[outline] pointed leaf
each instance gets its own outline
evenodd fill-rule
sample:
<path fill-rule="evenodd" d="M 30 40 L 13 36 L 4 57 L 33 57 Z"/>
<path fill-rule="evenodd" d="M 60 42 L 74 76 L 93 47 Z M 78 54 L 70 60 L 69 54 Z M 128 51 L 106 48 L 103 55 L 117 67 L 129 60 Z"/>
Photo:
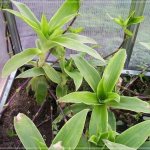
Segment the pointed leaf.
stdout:
<path fill-rule="evenodd" d="M 12 0 L 13 4 L 18 8 L 21 14 L 30 20 L 34 21 L 37 25 L 39 25 L 39 21 L 38 20 L 31 10 L 30 9 L 29 7 L 22 3 L 15 1 Z"/>
<path fill-rule="evenodd" d="M 89 150 L 90 150 L 90 144 L 87 139 L 83 134 L 75 150 L 86 150 L 84 149 Z"/>
<path fill-rule="evenodd" d="M 83 132 L 85 122 L 87 114 L 89 110 L 87 109 L 86 109 L 82 111 L 73 116 L 61 129 L 54 139 L 52 143 L 53 144 L 58 143 L 56 142 L 62 141 L 62 146 L 66 148 L 64 149 L 75 149 L 77 146 L 79 142 Z"/>
<path fill-rule="evenodd" d="M 116 120 L 115 116 L 113 112 L 109 110 L 108 113 L 108 121 L 110 126 L 113 131 L 116 131 Z"/>
<path fill-rule="evenodd" d="M 57 98 L 59 98 L 65 96 L 67 93 L 68 88 L 67 85 L 62 85 L 64 86 L 60 85 L 57 85 L 56 90 L 56 94 Z"/>
<path fill-rule="evenodd" d="M 45 15 L 43 13 L 41 20 L 41 29 L 44 35 L 47 36 L 49 32 L 49 28 L 48 21 Z"/>
<path fill-rule="evenodd" d="M 39 77 L 38 78 L 36 85 L 36 89 L 35 94 L 36 100 L 38 104 L 42 104 L 46 99 L 48 92 L 48 85 L 46 80 L 45 77 L 41 76 Z"/>
<path fill-rule="evenodd" d="M 127 24 L 127 26 L 134 25 L 132 24 L 137 24 L 143 22 L 144 18 L 144 16 L 137 16 L 139 17 L 134 17 L 130 18 Z"/>
<path fill-rule="evenodd" d="M 58 100 L 59 102 L 74 103 L 83 103 L 89 105 L 100 105 L 100 104 L 97 99 L 97 97 L 95 93 L 90 93 L 92 92 L 83 91 L 85 92 L 73 92 L 63 97 L 62 97 Z"/>
<path fill-rule="evenodd" d="M 41 51 L 39 49 L 35 48 L 31 48 L 27 49 L 20 53 L 15 55 L 9 60 L 7 62 L 4 67 L 2 72 L 2 76 L 6 76 L 10 75 L 13 71 L 17 70 L 17 69 L 33 59 L 33 58 L 41 53 Z"/>
<path fill-rule="evenodd" d="M 93 90 L 94 91 L 96 92 L 97 86 L 100 80 L 100 76 L 96 69 L 83 58 L 80 56 L 74 56 L 76 57 L 72 57 L 77 67 L 84 78 Z"/>
<path fill-rule="evenodd" d="M 104 92 L 106 96 L 107 94 L 107 92 L 112 92 L 112 91 L 120 76 L 122 69 L 123 69 L 126 58 L 126 50 L 124 49 L 120 49 L 111 59 L 109 62 L 108 66 L 105 68 L 102 79 L 99 83 L 97 90 L 97 93 L 98 97 L 101 97 L 101 95 L 104 95 Z"/>
<path fill-rule="evenodd" d="M 56 30 L 57 29 L 62 27 L 67 23 L 77 16 L 77 13 L 73 14 L 63 18 L 57 25 L 49 29 L 52 31 Z"/>
<path fill-rule="evenodd" d="M 19 138 L 24 146 L 26 150 L 33 149 L 43 149 L 48 150 L 48 149 L 42 136 L 32 121 L 25 115 L 21 113 L 19 113 L 14 119 L 14 125 L 16 132 L 19 137 Z M 38 145 L 37 140 L 41 143 L 42 143 L 42 147 L 39 147 L 39 143 Z"/>
<path fill-rule="evenodd" d="M 70 0 L 66 0 L 63 4 L 54 15 L 51 19 L 49 23 L 49 25 L 50 29 L 54 27 L 62 21 L 60 20 L 62 20 L 66 17 L 76 13 L 78 12 L 80 5 L 80 0 L 72 0 L 74 1 Z"/>
<path fill-rule="evenodd" d="M 135 97 L 120 96 L 122 97 L 120 97 L 120 101 L 119 103 L 114 101 L 107 104 L 110 105 L 108 106 L 118 109 L 122 109 L 129 110 L 133 111 L 138 112 L 150 113 L 150 104 Z"/>
<path fill-rule="evenodd" d="M 113 92 L 109 92 L 108 94 L 107 92 L 107 97 L 104 101 L 104 103 L 109 103 L 107 102 L 115 101 L 119 103 L 120 101 L 120 95 L 118 95 L 118 94 Z"/>
<path fill-rule="evenodd" d="M 113 18 L 113 21 L 122 27 L 126 26 L 125 25 L 125 23 L 122 17 L 117 17 L 119 18 Z"/>
<path fill-rule="evenodd" d="M 12 14 L 20 18 L 21 19 L 34 29 L 40 29 L 38 25 L 32 20 L 31 20 L 24 16 L 20 13 L 16 11 L 9 9 L 4 9 L 4 11 L 10 12 Z"/>
<path fill-rule="evenodd" d="M 104 59 L 100 56 L 98 52 L 90 47 L 81 43 L 79 43 L 81 42 L 73 39 L 72 39 L 61 36 L 57 36 L 59 37 L 52 39 L 52 42 L 58 44 L 67 48 L 70 49 L 77 51 L 83 52 L 88 54 L 94 57 L 95 58 L 100 60 L 104 63 L 105 63 Z"/>
<path fill-rule="evenodd" d="M 139 149 L 140 150 L 148 150 L 150 147 L 150 141 L 147 141 L 143 144 L 142 145 Z"/>
<path fill-rule="evenodd" d="M 63 36 L 65 37 L 79 41 L 82 43 L 86 43 L 97 44 L 97 42 L 93 39 L 85 36 L 72 33 L 67 33 Z"/>
<path fill-rule="evenodd" d="M 128 36 L 132 36 L 133 34 L 130 30 L 126 29 L 124 31 Z"/>
<path fill-rule="evenodd" d="M 107 127 L 106 121 L 108 124 L 108 115 L 105 114 L 107 114 L 107 110 L 105 105 L 100 105 L 98 106 L 94 106 L 91 117 L 89 127 L 89 136 L 91 137 L 93 135 L 97 135 L 95 136 L 99 135 L 104 132 L 104 131 Z M 107 120 L 104 120 L 105 119 Z"/>
<path fill-rule="evenodd" d="M 57 72 L 54 68 L 47 64 L 46 64 L 41 68 L 43 68 L 48 78 L 53 81 L 53 82 L 58 84 L 61 83 L 61 77 L 59 73 L 60 72 Z"/>
<path fill-rule="evenodd" d="M 135 149 L 130 147 L 120 144 L 112 142 L 108 140 L 103 140 L 105 144 L 107 147 L 108 148 L 110 149 L 108 150 L 137 150 Z"/>
<path fill-rule="evenodd" d="M 125 131 L 119 135 L 117 136 L 116 141 L 118 143 L 123 144 L 130 147 L 137 149 L 143 144 L 150 135 L 150 120 L 146 121 L 145 121 L 138 124 L 134 126 L 133 126 Z"/>
<path fill-rule="evenodd" d="M 40 67 L 35 67 L 33 68 L 23 72 L 16 77 L 17 78 L 26 78 L 35 77 L 43 75 L 45 75 L 45 74 L 44 70 Z"/>
<path fill-rule="evenodd" d="M 36 33 L 40 38 L 41 40 L 45 41 L 46 39 L 44 35 L 41 31 L 40 27 L 33 21 L 29 19 L 22 15 L 20 15 L 22 14 L 18 12 L 10 9 L 3 9 L 8 12 L 9 12 L 18 17 L 21 19 L 31 27 Z"/>
<path fill-rule="evenodd" d="M 88 105 L 84 105 L 86 104 L 78 103 L 80 104 L 73 104 L 68 107 L 66 107 L 63 109 L 63 113 L 65 114 L 61 114 L 61 112 L 58 117 L 53 121 L 54 126 L 55 125 L 61 121 L 64 117 L 65 116 L 63 115 L 68 116 L 73 113 L 74 115 L 79 112 L 83 110 L 84 109 L 90 109 L 92 108 Z"/>
<path fill-rule="evenodd" d="M 76 88 L 76 92 L 80 87 L 81 85 L 83 80 L 83 76 L 81 75 L 79 71 L 75 70 L 71 71 L 68 71 L 67 68 L 64 68 L 64 70 L 67 74 L 67 75 L 71 77 L 69 78 L 72 78 L 74 82 Z"/>

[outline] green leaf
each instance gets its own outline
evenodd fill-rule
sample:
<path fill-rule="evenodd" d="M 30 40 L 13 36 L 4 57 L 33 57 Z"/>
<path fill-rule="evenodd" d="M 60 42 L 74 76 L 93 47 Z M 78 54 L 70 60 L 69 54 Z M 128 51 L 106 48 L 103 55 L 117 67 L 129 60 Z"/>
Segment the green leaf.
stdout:
<path fill-rule="evenodd" d="M 137 149 L 143 144 L 150 135 L 150 120 L 146 121 L 145 121 L 138 124 L 134 126 L 133 126 L 125 131 L 119 135 L 117 136 L 116 141 L 118 143 L 123 144 L 130 147 Z"/>
<path fill-rule="evenodd" d="M 70 0 L 66 0 L 63 4 L 54 15 L 51 19 L 49 23 L 49 27 L 50 29 L 56 26 L 61 22 L 62 22 L 63 19 L 69 16 L 77 13 L 79 9 L 80 5 L 80 0 L 72 0 L 74 1 Z"/>
<path fill-rule="evenodd" d="M 101 60 L 104 64 L 105 62 L 105 61 L 99 54 L 99 53 L 90 47 L 81 43 L 79 43 L 81 42 L 73 39 L 67 38 L 62 35 L 63 36 L 59 36 L 53 39 L 52 38 L 52 42 L 65 47 L 69 49 L 71 49 L 77 51 L 86 53 L 94 57 L 95 58 Z"/>
<path fill-rule="evenodd" d="M 105 68 L 102 79 L 99 83 L 98 87 L 97 88 L 97 94 L 99 98 L 107 98 L 102 96 L 103 95 L 105 95 L 106 96 L 108 92 L 112 92 L 113 88 L 114 90 L 115 85 L 117 82 L 120 76 L 122 69 L 123 69 L 126 58 L 126 50 L 124 49 L 120 49 L 111 59 L 109 62 L 108 66 Z"/>
<path fill-rule="evenodd" d="M 149 50 L 150 50 L 150 43 L 140 42 L 141 46 L 142 45 Z"/>
<path fill-rule="evenodd" d="M 35 67 L 33 68 L 23 72 L 16 77 L 17 78 L 26 78 L 35 77 L 43 75 L 45 75 L 44 70 L 40 67 Z"/>
<path fill-rule="evenodd" d="M 15 1 L 12 0 L 13 4 L 17 7 L 22 15 L 23 16 L 29 19 L 30 20 L 31 20 L 37 24 L 38 26 L 40 24 L 38 20 L 31 10 L 30 11 L 29 6 L 28 8 L 25 4 Z"/>
<path fill-rule="evenodd" d="M 108 112 L 108 121 L 110 126 L 113 131 L 116 131 L 116 119 L 114 114 L 110 109 Z"/>
<path fill-rule="evenodd" d="M 14 119 L 14 125 L 16 132 L 19 137 L 19 138 L 26 150 L 33 149 L 41 149 L 48 150 L 48 147 L 46 145 L 44 140 L 42 136 L 32 121 L 25 115 L 21 113 L 19 113 Z M 41 143 L 42 147 L 39 147 L 39 143 L 38 145 L 37 140 Z"/>
<path fill-rule="evenodd" d="M 64 115 L 67 116 L 68 116 L 73 113 L 74 114 L 75 114 L 83 110 L 84 109 L 90 109 L 90 106 L 83 104 L 79 103 L 81 104 L 73 104 L 67 107 L 66 106 L 64 110 L 63 108 L 63 114 L 60 113 L 58 117 L 53 121 L 54 126 L 55 125 L 63 119 Z"/>
<path fill-rule="evenodd" d="M 144 16 L 137 16 L 139 17 L 134 17 L 130 18 L 127 24 L 127 26 L 134 25 L 132 24 L 137 24 L 143 22 L 144 18 Z"/>
<path fill-rule="evenodd" d="M 67 33 L 63 36 L 65 37 L 79 41 L 82 43 L 86 43 L 97 44 L 97 42 L 93 39 L 85 36 L 72 33 Z"/>
<path fill-rule="evenodd" d="M 53 82 L 58 84 L 61 83 L 61 78 L 60 73 L 55 70 L 54 68 L 47 64 L 46 64 L 41 68 L 43 68 L 48 78 L 53 81 Z"/>
<path fill-rule="evenodd" d="M 103 140 L 103 141 L 107 147 L 108 148 L 111 150 L 137 150 L 135 149 L 130 147 L 120 144 L 112 142 L 108 140 Z"/>
<path fill-rule="evenodd" d="M 36 89 L 35 94 L 36 100 L 38 104 L 42 104 L 46 99 L 48 92 L 48 85 L 46 80 L 45 77 L 41 76 L 39 77 L 38 78 L 36 85 Z"/>
<path fill-rule="evenodd" d="M 109 103 L 107 102 L 115 101 L 119 103 L 120 101 L 120 95 L 118 95 L 118 94 L 113 92 L 109 92 L 108 94 L 107 92 L 107 97 L 104 101 L 104 103 Z"/>
<path fill-rule="evenodd" d="M 67 93 L 68 89 L 67 85 L 62 85 L 64 86 L 60 85 L 57 85 L 56 90 L 56 94 L 57 98 L 59 98 L 65 96 Z"/>
<path fill-rule="evenodd" d="M 89 136 L 92 137 L 90 136 L 95 135 L 97 136 L 101 134 L 107 127 L 108 126 L 104 123 L 106 123 L 104 119 L 106 119 L 108 121 L 107 115 L 104 115 L 107 113 L 104 105 L 100 105 L 98 106 L 94 106 L 91 116 L 89 127 Z M 105 118 L 103 117 L 106 116 Z"/>
<path fill-rule="evenodd" d="M 139 149 L 140 150 L 148 150 L 150 147 L 150 141 L 147 141 L 143 144 L 142 145 Z"/>
<path fill-rule="evenodd" d="M 54 139 L 52 143 L 53 144 L 58 143 L 56 142 L 62 141 L 62 146 L 66 149 L 75 149 L 77 146 L 79 142 L 83 132 L 85 122 L 87 114 L 89 110 L 87 109 L 86 109 L 82 111 L 73 116 L 61 129 Z"/>
<path fill-rule="evenodd" d="M 17 70 L 17 69 L 33 59 L 35 56 L 40 54 L 41 52 L 39 49 L 35 48 L 31 48 L 27 49 L 20 53 L 15 55 L 9 60 L 8 60 L 3 69 L 2 74 L 3 77 L 6 76 L 10 75 L 13 71 Z"/>
<path fill-rule="evenodd" d="M 133 34 L 130 30 L 126 29 L 124 31 L 128 36 L 132 36 Z"/>
<path fill-rule="evenodd" d="M 97 86 L 100 80 L 100 76 L 96 69 L 90 64 L 89 65 L 88 61 L 86 61 L 83 57 L 79 56 L 77 56 L 73 57 L 75 56 L 72 57 L 77 67 L 84 78 L 93 90 L 94 91 L 96 92 Z"/>
<path fill-rule="evenodd" d="M 150 104 L 135 97 L 120 96 L 122 97 L 120 97 L 120 101 L 119 103 L 114 101 L 107 104 L 110 105 L 108 106 L 118 109 L 122 109 L 129 110 L 133 111 L 138 112 L 150 113 Z"/>
<path fill-rule="evenodd" d="M 122 27 L 124 27 L 125 23 L 122 17 L 117 17 L 119 18 L 113 18 L 113 21 Z"/>
<path fill-rule="evenodd" d="M 70 21 L 75 17 L 77 16 L 77 13 L 76 13 L 74 14 L 73 14 L 63 18 L 60 22 L 58 22 L 60 23 L 55 26 L 51 28 L 50 27 L 50 31 L 53 31 L 64 26 L 64 25 Z"/>
<path fill-rule="evenodd" d="M 29 19 L 22 15 L 20 15 L 22 14 L 18 12 L 10 9 L 5 9 L 3 10 L 9 12 L 18 17 L 24 21 L 26 23 L 34 30 L 41 40 L 45 42 L 46 40 L 45 36 L 44 35 L 41 31 L 40 27 L 33 21 Z"/>
<path fill-rule="evenodd" d="M 85 91 L 81 92 L 73 92 L 63 97 L 62 97 L 58 100 L 59 102 L 74 103 L 83 103 L 89 105 L 100 105 L 100 104 L 97 99 L 97 97 L 95 93 L 87 92 L 88 91 Z"/>
<path fill-rule="evenodd" d="M 48 21 L 45 15 L 43 13 L 41 20 L 41 29 L 44 35 L 47 37 L 49 32 L 49 28 Z"/>
<path fill-rule="evenodd" d="M 64 57 L 66 52 L 65 48 L 61 46 L 58 46 L 54 48 L 56 49 L 52 51 L 52 55 L 53 55 L 58 59 L 60 59 L 60 61 L 64 61 Z"/>
<path fill-rule="evenodd" d="M 87 139 L 83 134 L 75 150 L 86 150 L 84 149 L 89 150 L 90 150 L 90 144 Z"/>
<path fill-rule="evenodd" d="M 31 20 L 24 16 L 20 13 L 16 11 L 9 9 L 4 9 L 4 11 L 6 11 L 18 17 L 28 24 L 28 25 L 34 29 L 40 29 L 38 25 L 32 20 Z"/>
<path fill-rule="evenodd" d="M 64 70 L 69 77 L 73 79 L 76 89 L 76 92 L 80 87 L 81 85 L 83 80 L 83 76 L 81 75 L 79 71 L 75 70 L 71 71 L 67 70 L 67 68 L 64 68 Z"/>

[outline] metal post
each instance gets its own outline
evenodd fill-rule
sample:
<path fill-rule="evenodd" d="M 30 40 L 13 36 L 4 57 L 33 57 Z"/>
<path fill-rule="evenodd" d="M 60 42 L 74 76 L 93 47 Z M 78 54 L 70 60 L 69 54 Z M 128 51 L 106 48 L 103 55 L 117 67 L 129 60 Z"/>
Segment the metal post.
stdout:
<path fill-rule="evenodd" d="M 132 25 L 132 26 L 128 28 L 133 34 L 133 36 L 126 41 L 123 45 L 123 48 L 125 48 L 127 52 L 127 58 L 125 66 L 126 70 L 128 68 L 131 57 L 133 51 L 133 47 L 134 47 L 138 31 L 140 24 L 136 24 L 138 25 Z M 143 14 L 146 2 L 146 0 L 139 0 L 141 1 L 137 0 L 132 0 L 130 10 L 129 14 L 130 13 L 133 11 L 135 11 L 135 16 L 142 16 Z"/>
<path fill-rule="evenodd" d="M 11 14 L 7 12 L 4 12 L 5 17 L 7 21 L 8 28 L 12 41 L 13 46 L 14 54 L 20 53 L 22 50 L 22 48 L 20 38 L 17 27 L 16 22 L 14 15 Z M 9 3 L 9 8 L 12 9 L 13 7 L 12 8 L 12 3 Z"/>

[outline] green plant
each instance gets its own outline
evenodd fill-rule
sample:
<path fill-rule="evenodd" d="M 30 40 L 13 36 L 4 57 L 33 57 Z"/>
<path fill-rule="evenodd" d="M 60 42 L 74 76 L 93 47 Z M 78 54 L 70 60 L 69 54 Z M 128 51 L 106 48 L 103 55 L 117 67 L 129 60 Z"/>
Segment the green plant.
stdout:
<path fill-rule="evenodd" d="M 86 118 L 86 116 L 89 110 L 87 109 L 85 109 L 78 113 L 69 120 L 61 129 L 52 142 L 52 145 L 48 148 L 42 136 L 32 121 L 25 115 L 20 113 L 14 119 L 14 125 L 16 132 L 18 135 L 22 143 L 26 150 L 31 149 L 40 150 L 38 149 L 47 150 L 58 150 L 71 149 L 75 149 L 79 142 L 83 131 Z M 73 126 L 76 124 L 76 127 Z M 64 137 L 65 135 L 65 139 Z"/>
<path fill-rule="evenodd" d="M 86 129 L 88 133 L 86 136 L 86 142 L 89 145 L 83 145 L 83 147 L 96 147 L 100 149 L 105 149 L 106 147 L 112 150 L 120 148 L 121 149 L 127 149 L 131 150 L 140 148 L 140 147 L 146 140 L 150 135 L 150 131 L 149 124 L 150 126 L 150 121 L 145 121 L 134 126 L 128 129 L 120 134 L 116 132 L 116 126 L 114 114 L 111 112 L 110 108 L 115 109 L 123 109 L 138 112 L 150 113 L 150 107 L 149 103 L 143 101 L 135 97 L 122 96 L 115 92 L 115 87 L 119 78 L 125 62 L 126 58 L 126 52 L 124 49 L 120 49 L 113 57 L 109 62 L 107 66 L 104 71 L 102 79 L 96 69 L 92 66 L 81 56 L 72 56 L 73 59 L 78 69 L 93 91 L 94 92 L 84 91 L 74 92 L 69 94 L 62 97 L 58 100 L 59 102 L 72 103 L 82 103 L 87 105 L 91 107 L 92 114 L 90 119 L 89 128 Z"/>
<path fill-rule="evenodd" d="M 84 43 L 96 44 L 96 42 L 92 39 L 72 32 L 66 33 L 69 30 L 64 30 L 64 26 L 71 20 L 79 15 L 78 13 L 80 6 L 80 0 L 66 0 L 63 4 L 50 20 L 49 22 L 44 14 L 42 16 L 41 21 L 39 21 L 30 9 L 26 5 L 16 1 L 12 1 L 14 5 L 18 8 L 19 11 L 15 11 L 10 9 L 4 9 L 4 11 L 8 11 L 21 19 L 31 27 L 38 37 L 36 41 L 36 48 L 31 48 L 27 49 L 20 53 L 12 57 L 5 65 L 2 72 L 2 76 L 7 76 L 14 71 L 25 64 L 29 64 L 33 66 L 33 68 L 26 71 L 20 74 L 17 78 L 32 78 L 28 85 L 34 91 L 37 102 L 41 104 L 46 97 L 48 92 L 47 91 L 50 84 L 46 80 L 51 81 L 57 84 L 56 93 L 57 97 L 63 96 L 68 92 L 66 83 L 70 78 L 73 79 L 77 90 L 80 86 L 83 78 L 78 70 L 74 66 L 73 62 L 71 58 L 67 59 L 65 58 L 66 52 L 66 48 L 85 53 L 90 55 L 97 59 L 102 63 L 105 64 L 104 59 L 93 49 Z M 46 63 L 47 58 L 50 54 L 57 58 L 55 63 L 49 64 Z M 57 61 L 61 69 L 61 72 L 56 71 L 53 66 Z M 37 57 L 36 62 L 33 62 L 32 59 Z"/>
<path fill-rule="evenodd" d="M 112 18 L 110 15 L 110 17 L 113 21 L 119 25 L 120 25 L 124 32 L 127 36 L 132 36 L 133 34 L 128 28 L 132 25 L 138 24 L 142 22 L 143 22 L 144 18 L 144 16 L 135 16 L 135 11 L 132 11 L 127 18 L 128 19 L 124 19 L 120 16 L 117 18 Z"/>
<path fill-rule="evenodd" d="M 126 53 L 124 49 L 122 49 L 115 54 L 113 58 L 109 61 L 108 65 L 105 69 L 103 75 L 101 79 L 98 73 L 93 66 L 92 66 L 81 56 L 72 56 L 74 61 L 84 78 L 88 83 L 94 92 L 83 91 L 79 92 L 74 92 L 67 95 L 59 99 L 59 102 L 78 103 L 71 105 L 70 109 L 74 109 L 76 114 L 66 123 L 58 133 L 54 139 L 50 148 L 49 149 L 73 149 L 77 150 L 82 149 L 98 149 L 102 150 L 107 149 L 114 150 L 118 149 L 127 150 L 134 150 L 138 149 L 149 148 L 150 144 L 149 141 L 145 142 L 150 135 L 150 120 L 144 121 L 128 129 L 122 133 L 117 133 L 116 128 L 116 122 L 115 117 L 113 113 L 109 108 L 118 109 L 124 109 L 133 111 L 138 112 L 150 113 L 150 106 L 148 103 L 141 100 L 135 97 L 120 96 L 118 93 L 115 93 L 115 86 L 118 80 L 126 58 Z M 48 149 L 43 139 L 39 132 L 31 120 L 24 115 L 20 113 L 14 120 L 14 124 L 16 132 L 20 139 L 26 149 L 32 148 L 37 149 Z M 87 113 L 91 110 L 92 112 L 89 125 L 87 123 L 85 124 Z M 70 112 L 66 109 L 65 113 Z M 96 81 L 101 80 L 98 82 Z"/>

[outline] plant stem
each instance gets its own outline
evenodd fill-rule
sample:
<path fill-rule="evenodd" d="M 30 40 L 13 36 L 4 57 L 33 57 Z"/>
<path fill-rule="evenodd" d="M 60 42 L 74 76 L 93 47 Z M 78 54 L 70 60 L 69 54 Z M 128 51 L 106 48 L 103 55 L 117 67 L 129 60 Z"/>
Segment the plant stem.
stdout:
<path fill-rule="evenodd" d="M 104 57 L 104 59 L 106 59 L 111 56 L 118 52 L 119 50 L 120 49 L 121 49 L 123 45 L 126 40 L 126 34 L 124 34 L 124 37 L 122 42 L 118 48 L 116 48 L 118 49 Z"/>
<path fill-rule="evenodd" d="M 101 125 L 100 123 L 101 129 L 101 133 L 104 133 L 108 131 L 108 112 L 107 107 L 104 103 L 103 105 L 100 105 L 99 108 L 100 110 L 100 114 L 99 114 Z"/>
<path fill-rule="evenodd" d="M 67 119 L 60 105 L 57 103 L 61 113 L 63 116 L 64 121 L 67 122 Z M 57 101 L 57 97 L 55 96 L 51 90 L 49 90 L 50 94 L 52 97 L 53 98 L 55 98 L 53 99 Z"/>
<path fill-rule="evenodd" d="M 67 28 L 63 33 L 64 35 L 66 33 L 73 24 L 75 21 L 77 17 L 78 16 L 75 16 Z"/>

